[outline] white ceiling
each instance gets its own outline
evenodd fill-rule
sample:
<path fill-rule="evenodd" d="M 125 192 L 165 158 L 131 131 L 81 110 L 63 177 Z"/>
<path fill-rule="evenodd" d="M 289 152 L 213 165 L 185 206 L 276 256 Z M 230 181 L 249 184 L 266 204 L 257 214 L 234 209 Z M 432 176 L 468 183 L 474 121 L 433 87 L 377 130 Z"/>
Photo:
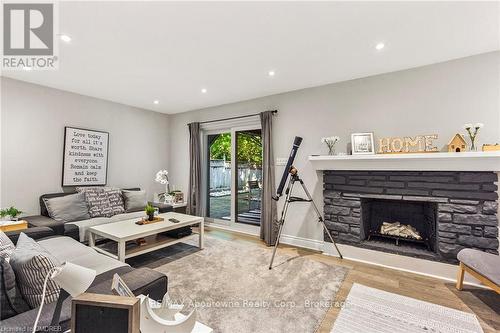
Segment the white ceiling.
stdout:
<path fill-rule="evenodd" d="M 165 113 L 175 113 L 264 96 L 272 94 L 420 66 L 500 49 L 499 2 L 286 2 L 223 3 L 125 2 L 62 2 L 60 6 L 60 32 L 70 35 L 73 39 L 69 44 L 60 41 L 60 68 L 56 71 L 35 71 L 5 72 L 5 76 Z M 382 41 L 386 46 L 381 52 L 375 50 L 375 45 Z M 270 79 L 267 74 L 269 70 L 276 70 L 276 75 Z M 205 95 L 199 91 L 203 88 L 209 90 Z M 152 104 L 155 99 L 161 102 L 157 105 Z"/>

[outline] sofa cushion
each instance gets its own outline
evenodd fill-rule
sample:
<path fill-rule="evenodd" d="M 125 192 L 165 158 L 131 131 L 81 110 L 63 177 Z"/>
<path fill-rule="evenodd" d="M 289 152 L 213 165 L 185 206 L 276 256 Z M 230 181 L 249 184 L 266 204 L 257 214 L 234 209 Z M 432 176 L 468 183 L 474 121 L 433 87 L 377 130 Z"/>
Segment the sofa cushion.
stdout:
<path fill-rule="evenodd" d="M 116 268 L 128 265 L 117 260 L 97 252 L 93 249 L 80 243 L 69 237 L 55 237 L 38 241 L 41 246 L 52 255 L 61 263 L 66 261 L 91 269 L 95 270 L 98 275 L 110 270 L 116 269 Z"/>
<path fill-rule="evenodd" d="M 8 236 L 2 231 L 0 229 L 0 257 L 5 258 L 8 262 L 12 252 L 14 251 L 15 247 L 15 246 Z"/>
<path fill-rule="evenodd" d="M 125 213 L 125 207 L 123 198 L 121 190 L 110 190 L 106 192 L 111 206 L 112 212 L 113 215 Z"/>
<path fill-rule="evenodd" d="M 88 229 L 91 227 L 112 222 L 112 218 L 104 217 L 95 217 L 97 218 L 92 218 L 88 220 L 72 222 L 67 223 L 67 225 L 73 225 L 77 227 L 79 231 L 79 242 L 83 242 L 87 241 L 89 236 Z"/>
<path fill-rule="evenodd" d="M 48 198 L 44 198 L 44 202 L 48 212 L 49 216 L 53 219 L 57 221 L 64 222 L 69 222 L 90 219 L 89 209 L 85 200 L 85 197 L 83 193 L 76 193 L 69 195 L 60 197 Z"/>
<path fill-rule="evenodd" d="M 491 281 L 500 286 L 500 256 L 496 255 L 473 249 L 462 249 L 457 255 L 458 260 L 478 273 L 479 273 L 487 278 Z"/>
<path fill-rule="evenodd" d="M 136 191 L 123 190 L 122 192 L 125 203 L 125 208 L 127 212 L 134 212 L 144 210 L 147 204 L 146 192 L 142 190 Z"/>
<path fill-rule="evenodd" d="M 65 223 L 63 222 L 56 221 L 53 219 L 49 217 L 42 215 L 35 215 L 37 216 L 32 216 L 24 217 L 24 218 L 28 223 L 30 228 L 28 230 L 32 227 L 47 227 L 52 229 L 56 235 L 64 235 L 65 227 Z"/>
<path fill-rule="evenodd" d="M 111 205 L 106 189 L 101 187 L 92 187 L 90 188 L 78 188 L 77 190 L 84 194 L 89 210 L 89 214 L 91 218 L 98 217 L 112 217 L 113 213 Z"/>
<path fill-rule="evenodd" d="M 14 272 L 9 262 L 2 257 L 0 257 L 0 320 L 6 319 L 18 314 L 29 310 L 29 305 L 25 302 L 17 285 Z"/>
<path fill-rule="evenodd" d="M 45 277 L 55 267 L 60 266 L 60 262 L 56 258 L 35 241 L 22 233 L 18 240 L 16 248 L 11 255 L 10 263 L 15 273 L 23 297 L 32 308 L 39 306 L 42 300 L 42 294 Z M 56 283 L 49 279 L 47 284 L 46 299 L 47 302 L 52 302 L 56 300 L 59 294 L 59 288 Z"/>

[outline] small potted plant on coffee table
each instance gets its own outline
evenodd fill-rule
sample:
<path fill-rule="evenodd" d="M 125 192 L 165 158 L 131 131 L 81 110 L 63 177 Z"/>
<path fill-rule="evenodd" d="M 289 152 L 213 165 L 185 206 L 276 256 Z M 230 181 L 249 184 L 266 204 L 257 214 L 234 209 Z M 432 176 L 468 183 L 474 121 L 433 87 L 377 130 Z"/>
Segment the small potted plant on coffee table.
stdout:
<path fill-rule="evenodd" d="M 0 212 L 0 217 L 3 218 L 7 216 L 9 216 L 11 221 L 17 221 L 19 220 L 18 216 L 23 213 L 23 212 L 14 207 L 9 207 L 11 208 L 1 209 Z"/>
<path fill-rule="evenodd" d="M 153 221 L 154 219 L 155 207 L 148 203 L 145 209 L 145 211 L 148 217 L 148 221 Z"/>

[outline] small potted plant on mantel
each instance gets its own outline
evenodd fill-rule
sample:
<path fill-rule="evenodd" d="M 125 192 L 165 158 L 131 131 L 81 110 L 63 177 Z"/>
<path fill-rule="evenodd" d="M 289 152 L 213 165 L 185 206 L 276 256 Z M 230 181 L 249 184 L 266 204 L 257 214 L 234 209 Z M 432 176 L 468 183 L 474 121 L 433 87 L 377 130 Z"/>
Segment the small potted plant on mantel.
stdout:
<path fill-rule="evenodd" d="M 154 219 L 155 207 L 148 203 L 145 209 L 145 211 L 148 217 L 148 221 L 153 221 Z"/>
<path fill-rule="evenodd" d="M 0 216 L 2 219 L 8 216 L 8 218 L 9 216 L 11 221 L 17 221 L 19 220 L 18 216 L 23 213 L 23 212 L 14 207 L 10 207 L 10 208 L 1 209 L 0 212 Z"/>

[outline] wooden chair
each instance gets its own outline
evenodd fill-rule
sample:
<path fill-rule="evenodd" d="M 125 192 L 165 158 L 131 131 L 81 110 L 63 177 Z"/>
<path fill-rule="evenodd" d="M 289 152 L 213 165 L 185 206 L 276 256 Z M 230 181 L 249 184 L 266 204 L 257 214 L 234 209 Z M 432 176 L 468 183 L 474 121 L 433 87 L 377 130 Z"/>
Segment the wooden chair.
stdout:
<path fill-rule="evenodd" d="M 456 289 L 462 290 L 465 271 L 482 283 L 500 294 L 500 256 L 472 249 L 463 249 L 458 253 L 457 257 L 460 262 L 457 278 Z"/>

